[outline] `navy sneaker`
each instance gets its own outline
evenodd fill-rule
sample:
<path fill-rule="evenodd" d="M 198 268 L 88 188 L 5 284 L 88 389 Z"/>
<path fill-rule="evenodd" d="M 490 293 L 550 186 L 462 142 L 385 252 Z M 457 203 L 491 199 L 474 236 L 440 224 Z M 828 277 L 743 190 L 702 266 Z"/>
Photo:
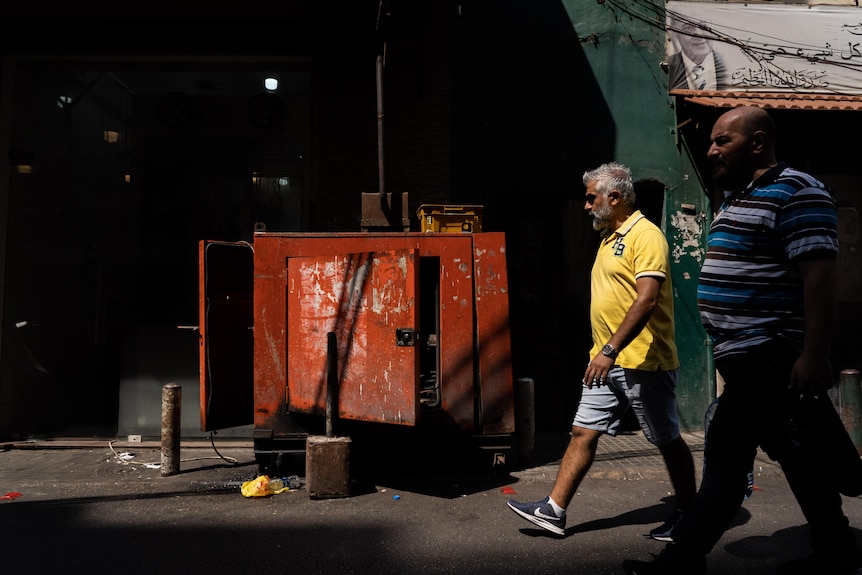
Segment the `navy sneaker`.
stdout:
<path fill-rule="evenodd" d="M 673 542 L 672 533 L 673 529 L 683 514 L 682 510 L 677 509 L 669 519 L 661 525 L 653 529 L 649 533 L 650 537 L 655 540 L 665 542 Z"/>
<path fill-rule="evenodd" d="M 542 528 L 559 535 L 564 535 L 565 531 L 566 515 L 564 511 L 560 517 L 556 516 L 553 508 L 549 502 L 549 496 L 538 502 L 527 502 L 523 503 L 513 500 L 509 500 L 507 504 L 514 512 Z"/>

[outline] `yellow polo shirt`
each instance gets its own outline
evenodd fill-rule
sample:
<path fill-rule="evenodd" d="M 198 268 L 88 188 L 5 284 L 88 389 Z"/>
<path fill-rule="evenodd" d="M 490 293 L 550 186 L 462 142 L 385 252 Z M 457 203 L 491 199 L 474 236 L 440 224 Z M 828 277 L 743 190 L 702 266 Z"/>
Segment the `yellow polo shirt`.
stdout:
<path fill-rule="evenodd" d="M 640 211 L 635 211 L 618 230 L 602 240 L 591 272 L 591 298 L 590 313 L 593 345 L 589 358 L 596 356 L 617 329 L 637 296 L 636 281 L 640 277 L 653 276 L 662 280 L 658 305 L 642 332 L 620 352 L 615 363 L 623 368 L 653 371 L 679 368 L 679 362 L 674 337 L 674 301 L 669 266 L 669 253 L 667 240 L 659 228 L 644 217 Z"/>

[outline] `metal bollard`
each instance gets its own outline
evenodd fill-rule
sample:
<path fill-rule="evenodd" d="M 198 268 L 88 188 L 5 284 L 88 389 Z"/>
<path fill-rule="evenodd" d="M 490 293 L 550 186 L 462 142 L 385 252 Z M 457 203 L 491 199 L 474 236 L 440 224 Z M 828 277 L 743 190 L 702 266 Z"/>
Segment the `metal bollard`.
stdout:
<path fill-rule="evenodd" d="M 854 369 L 841 370 L 839 384 L 839 411 L 841 419 L 859 453 L 862 454 L 862 379 L 858 370 Z"/>
<path fill-rule="evenodd" d="M 181 426 L 181 386 L 173 383 L 163 385 L 162 392 L 161 448 L 161 461 L 160 472 L 162 476 L 174 475 L 180 471 L 180 448 Z"/>
<path fill-rule="evenodd" d="M 515 383 L 515 432 L 517 444 L 517 459 L 519 468 L 524 468 L 532 466 L 534 462 L 535 440 L 535 429 L 534 380 L 530 378 L 518 378 Z"/>
<path fill-rule="evenodd" d="M 326 389 L 325 412 L 325 434 L 327 438 L 334 438 L 334 419 L 337 415 L 337 411 L 336 400 L 337 396 L 338 374 L 337 339 L 335 331 L 327 333 L 327 374 Z"/>

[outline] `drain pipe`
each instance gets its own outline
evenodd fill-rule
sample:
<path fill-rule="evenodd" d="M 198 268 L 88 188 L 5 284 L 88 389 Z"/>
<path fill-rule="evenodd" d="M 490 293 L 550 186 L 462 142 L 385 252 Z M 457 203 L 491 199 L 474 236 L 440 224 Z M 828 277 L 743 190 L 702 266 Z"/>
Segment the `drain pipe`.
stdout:
<path fill-rule="evenodd" d="M 389 17 L 388 0 L 379 0 L 376 28 L 378 36 L 378 54 L 376 60 L 376 84 L 377 106 L 378 150 L 378 161 L 380 205 L 385 208 L 387 204 L 385 192 L 384 151 L 383 141 L 384 137 L 383 74 L 386 50 L 385 29 Z"/>
<path fill-rule="evenodd" d="M 385 204 L 384 147 L 384 118 L 383 95 L 383 55 L 378 55 L 376 61 L 376 81 L 377 103 L 378 159 L 379 185 L 379 189 L 381 204 Z"/>
<path fill-rule="evenodd" d="M 335 332 L 329 332 L 327 335 L 327 374 L 326 389 L 325 412 L 325 436 L 332 439 L 334 435 L 333 421 L 337 414 L 337 408 L 336 404 L 338 379 L 338 369 L 337 371 L 338 359 L 337 338 Z"/>

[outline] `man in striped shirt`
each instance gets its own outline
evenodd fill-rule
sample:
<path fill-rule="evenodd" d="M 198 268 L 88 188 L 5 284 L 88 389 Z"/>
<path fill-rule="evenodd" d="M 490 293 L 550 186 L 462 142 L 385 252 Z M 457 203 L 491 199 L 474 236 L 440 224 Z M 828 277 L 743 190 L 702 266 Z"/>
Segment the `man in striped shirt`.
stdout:
<path fill-rule="evenodd" d="M 726 192 L 710 229 L 707 252 L 698 284 L 698 304 L 703 323 L 712 340 L 715 365 L 726 384 L 707 434 L 702 483 L 694 502 L 678 522 L 670 543 L 652 563 L 628 560 L 622 565 L 629 575 L 706 573 L 706 556 L 729 527 L 741 505 L 747 489 L 747 476 L 759 447 L 779 463 L 809 526 L 813 554 L 779 566 L 777 574 L 836 574 L 854 570 L 862 564 L 836 482 L 788 432 L 788 424 L 798 412 L 801 396 L 832 404 L 826 392 L 834 383 L 830 351 L 836 316 L 837 210 L 831 192 L 817 179 L 777 161 L 775 154 L 775 127 L 769 114 L 761 108 L 740 107 L 723 114 L 714 125 L 707 157 L 712 161 L 714 184 Z"/>

